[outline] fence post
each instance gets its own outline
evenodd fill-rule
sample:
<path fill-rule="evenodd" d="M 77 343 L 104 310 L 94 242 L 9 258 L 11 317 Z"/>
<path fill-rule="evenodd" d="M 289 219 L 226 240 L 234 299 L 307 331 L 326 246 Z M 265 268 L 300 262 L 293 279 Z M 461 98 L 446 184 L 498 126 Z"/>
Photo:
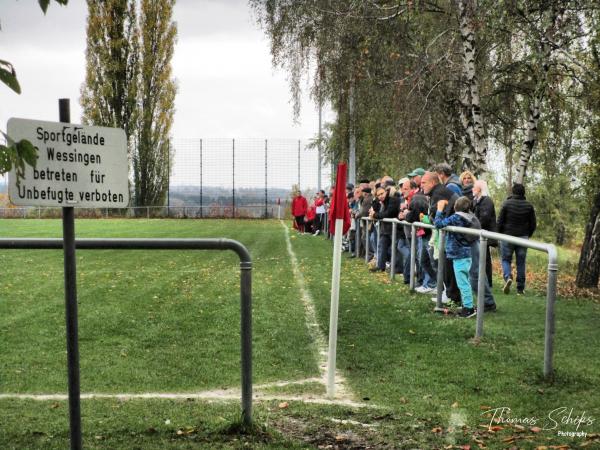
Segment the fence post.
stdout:
<path fill-rule="evenodd" d="M 360 254 L 361 246 L 361 220 L 360 218 L 356 219 L 355 217 L 355 233 L 356 231 L 355 240 L 355 257 L 358 258 Z"/>
<path fill-rule="evenodd" d="M 410 262 L 410 272 L 409 287 L 411 291 L 414 291 L 416 282 L 415 280 L 416 276 L 416 258 L 417 254 L 416 243 L 417 245 L 416 228 L 413 222 L 411 225 L 411 239 Z"/>
<path fill-rule="evenodd" d="M 392 223 L 392 227 L 391 250 L 390 273 L 390 280 L 394 281 L 395 277 L 395 273 L 396 253 L 396 247 L 397 227 L 397 223 L 395 221 Z"/>
<path fill-rule="evenodd" d="M 480 339 L 483 335 L 484 300 L 485 285 L 488 281 L 486 271 L 486 267 L 487 249 L 488 239 L 481 234 L 479 241 L 479 256 L 478 279 L 477 304 L 477 313 L 476 332 L 475 337 Z"/>
<path fill-rule="evenodd" d="M 369 243 L 369 222 L 366 218 L 365 223 L 365 263 L 369 263 L 369 252 L 370 248 Z"/>
<path fill-rule="evenodd" d="M 437 284 L 437 292 L 436 294 L 437 298 L 436 311 L 443 311 L 442 297 L 444 286 L 445 259 L 445 232 L 442 228 L 439 231 L 438 247 L 439 245 L 438 254 L 438 261 Z"/>
<path fill-rule="evenodd" d="M 268 164 L 268 141 L 269 140 L 265 139 L 265 219 L 269 218 L 268 217 Z"/>
<path fill-rule="evenodd" d="M 200 197 L 199 201 L 200 209 L 200 216 L 202 219 L 203 215 L 203 141 L 204 140 L 200 139 L 200 159 L 199 163 L 200 173 Z"/>
<path fill-rule="evenodd" d="M 298 171 L 297 175 L 298 179 L 298 189 L 301 190 L 301 165 L 300 144 L 300 140 L 298 140 L 298 152 L 297 157 L 298 161 L 297 166 Z"/>
<path fill-rule="evenodd" d="M 232 139 L 232 217 L 235 218 L 235 139 Z"/>
<path fill-rule="evenodd" d="M 554 308 L 556 299 L 557 279 L 558 266 L 556 246 L 549 244 L 548 249 L 549 262 L 548 265 L 548 279 L 547 300 L 546 313 L 545 336 L 544 367 L 544 377 L 547 378 L 551 377 L 553 372 L 553 340 L 555 332 L 555 317 Z"/>

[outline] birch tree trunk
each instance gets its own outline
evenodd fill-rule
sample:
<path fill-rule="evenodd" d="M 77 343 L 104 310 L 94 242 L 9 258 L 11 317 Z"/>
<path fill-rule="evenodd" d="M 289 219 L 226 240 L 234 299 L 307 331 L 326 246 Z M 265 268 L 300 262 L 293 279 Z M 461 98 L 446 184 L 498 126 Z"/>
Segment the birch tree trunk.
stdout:
<path fill-rule="evenodd" d="M 562 17 L 564 10 L 559 11 L 553 8 L 550 24 L 541 37 L 540 44 L 540 51 L 542 67 L 541 77 L 537 80 L 534 93 L 529 106 L 529 113 L 526 138 L 522 145 L 517 166 L 517 172 L 515 178 L 515 183 L 523 184 L 525 179 L 527 169 L 537 141 L 537 133 L 542 103 L 544 99 L 548 82 L 548 74 L 553 53 L 553 46 L 549 43 L 555 41 L 554 37 L 558 35 L 559 28 L 562 21 Z"/>
<path fill-rule="evenodd" d="M 527 125 L 527 133 L 526 138 L 522 145 L 517 166 L 517 172 L 514 179 L 514 183 L 523 184 L 525 177 L 528 165 L 534 150 L 534 147 L 537 141 L 537 133 L 540 114 L 540 107 L 543 97 L 543 87 L 540 86 L 535 95 L 529 107 L 529 115 Z"/>
<path fill-rule="evenodd" d="M 476 6 L 473 0 L 458 0 L 458 4 L 460 19 L 460 29 L 463 45 L 463 72 L 465 77 L 466 85 L 461 96 L 461 102 L 465 107 L 465 117 L 460 118 L 470 139 L 469 152 L 469 167 L 478 177 L 487 172 L 487 141 L 484 128 L 484 121 L 480 103 L 479 86 L 477 77 L 475 51 L 475 31 L 473 21 Z"/>

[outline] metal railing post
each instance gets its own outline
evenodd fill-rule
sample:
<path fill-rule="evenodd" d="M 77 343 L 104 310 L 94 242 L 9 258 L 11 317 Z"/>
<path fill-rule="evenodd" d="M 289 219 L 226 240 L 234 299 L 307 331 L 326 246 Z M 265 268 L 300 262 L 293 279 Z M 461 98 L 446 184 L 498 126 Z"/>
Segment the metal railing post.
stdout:
<path fill-rule="evenodd" d="M 369 241 L 370 234 L 369 227 L 369 219 L 365 217 L 365 263 L 368 263 L 369 261 L 370 242 Z"/>
<path fill-rule="evenodd" d="M 392 227 L 391 250 L 390 273 L 390 280 L 394 281 L 395 275 L 396 250 L 397 221 L 393 221 L 392 223 Z"/>
<path fill-rule="evenodd" d="M 546 308 L 545 335 L 544 368 L 544 378 L 551 378 L 553 371 L 553 342 L 555 331 L 555 307 L 557 283 L 558 264 L 557 257 L 557 251 L 555 246 L 550 244 L 547 248 L 549 260 L 548 265 L 548 282 Z"/>
<path fill-rule="evenodd" d="M 417 257 L 416 248 L 416 227 L 413 222 L 411 225 L 411 232 L 410 269 L 410 274 L 409 287 L 411 291 L 415 291 L 416 277 L 416 255 Z"/>
<path fill-rule="evenodd" d="M 479 241 L 479 249 L 478 247 L 479 254 L 478 277 L 477 304 L 477 309 L 476 332 L 475 337 L 480 339 L 483 335 L 484 302 L 484 300 L 486 283 L 488 282 L 486 272 L 487 245 L 488 241 L 487 237 L 481 235 Z"/>
<path fill-rule="evenodd" d="M 355 218 L 355 234 L 356 232 L 355 239 L 355 257 L 359 258 L 361 247 L 361 220 Z"/>
<path fill-rule="evenodd" d="M 437 297 L 436 310 L 443 310 L 442 298 L 444 287 L 445 258 L 445 231 L 441 229 L 439 231 L 438 247 L 439 245 L 438 254 L 438 261 L 437 284 L 437 288 L 436 295 Z"/>

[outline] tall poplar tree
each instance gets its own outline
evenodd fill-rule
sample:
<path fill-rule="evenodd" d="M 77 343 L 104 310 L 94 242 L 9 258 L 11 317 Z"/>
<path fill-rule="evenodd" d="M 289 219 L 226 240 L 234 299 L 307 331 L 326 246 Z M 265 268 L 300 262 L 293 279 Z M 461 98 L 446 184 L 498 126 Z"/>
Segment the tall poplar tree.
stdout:
<path fill-rule="evenodd" d="M 169 136 L 173 120 L 176 86 L 172 76 L 171 64 L 177 32 L 176 26 L 172 19 L 174 0 L 163 0 L 158 2 L 153 0 L 141 0 L 140 27 L 141 46 L 140 61 L 140 68 L 138 138 L 133 161 L 135 191 L 134 196 L 137 205 L 164 205 L 168 190 L 170 163 L 170 145 Z"/>
<path fill-rule="evenodd" d="M 127 136 L 130 156 L 133 139 L 136 131 L 138 108 L 137 103 L 139 68 L 139 40 L 136 15 L 135 0 L 88 0 L 87 42 L 86 57 L 86 80 L 81 89 L 81 104 L 83 108 L 83 122 L 92 125 L 123 128 Z"/>
<path fill-rule="evenodd" d="M 81 90 L 81 102 L 84 112 L 84 122 L 88 124 L 124 128 L 128 141 L 128 153 L 132 167 L 133 193 L 133 204 L 137 206 L 163 206 L 168 191 L 169 171 L 169 136 L 174 114 L 175 83 L 172 77 L 171 62 L 176 36 L 176 26 L 172 19 L 174 0 L 163 1 L 109 0 L 88 0 L 87 61 L 86 81 Z"/>

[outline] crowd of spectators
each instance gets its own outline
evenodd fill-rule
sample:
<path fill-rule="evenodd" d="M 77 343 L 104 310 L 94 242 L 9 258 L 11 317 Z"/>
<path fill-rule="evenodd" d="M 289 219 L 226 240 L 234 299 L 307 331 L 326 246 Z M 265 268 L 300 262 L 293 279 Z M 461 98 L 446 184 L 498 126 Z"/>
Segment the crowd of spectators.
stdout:
<path fill-rule="evenodd" d="M 360 257 L 368 259 L 371 272 L 393 271 L 401 275 L 405 284 L 410 283 L 411 227 L 404 225 L 397 226 L 395 267 L 391 267 L 392 224 L 382 219 L 398 219 L 409 223 L 418 222 L 434 225 L 434 229 L 418 228 L 416 235 L 416 277 L 418 285 L 415 290 L 422 295 L 437 292 L 437 261 L 439 257 L 439 230 L 449 225 L 482 229 L 527 239 L 532 236 L 536 228 L 535 208 L 526 200 L 524 185 L 513 184 L 511 195 L 503 202 L 498 217 L 486 183 L 468 170 L 456 175 L 449 164 L 441 163 L 428 170 L 417 168 L 396 182 L 388 175 L 375 180 L 361 180 L 357 186 L 348 183 L 346 190 L 351 217 L 356 219 L 369 218 L 367 226 L 370 232 L 368 246 L 356 246 L 357 239 L 365 240 L 366 227 L 362 226 L 358 236 L 355 219 L 343 240 L 351 257 Z M 444 271 L 442 303 L 457 305 L 457 316 L 468 318 L 477 314 L 472 295 L 478 290 L 479 239 L 463 234 L 447 232 L 444 249 L 446 255 Z M 324 234 L 326 230 L 325 218 L 330 204 L 330 198 L 322 189 L 309 201 L 295 188 L 292 203 L 293 226 L 301 233 Z M 526 276 L 526 247 L 490 240 L 489 245 L 493 247 L 500 245 L 503 277 L 503 293 L 509 294 L 512 283 L 512 257 L 515 253 L 517 294 L 524 295 Z M 496 311 L 496 304 L 492 291 L 492 259 L 488 250 L 485 263 L 484 308 L 486 312 Z M 437 296 L 431 299 L 437 303 Z"/>

